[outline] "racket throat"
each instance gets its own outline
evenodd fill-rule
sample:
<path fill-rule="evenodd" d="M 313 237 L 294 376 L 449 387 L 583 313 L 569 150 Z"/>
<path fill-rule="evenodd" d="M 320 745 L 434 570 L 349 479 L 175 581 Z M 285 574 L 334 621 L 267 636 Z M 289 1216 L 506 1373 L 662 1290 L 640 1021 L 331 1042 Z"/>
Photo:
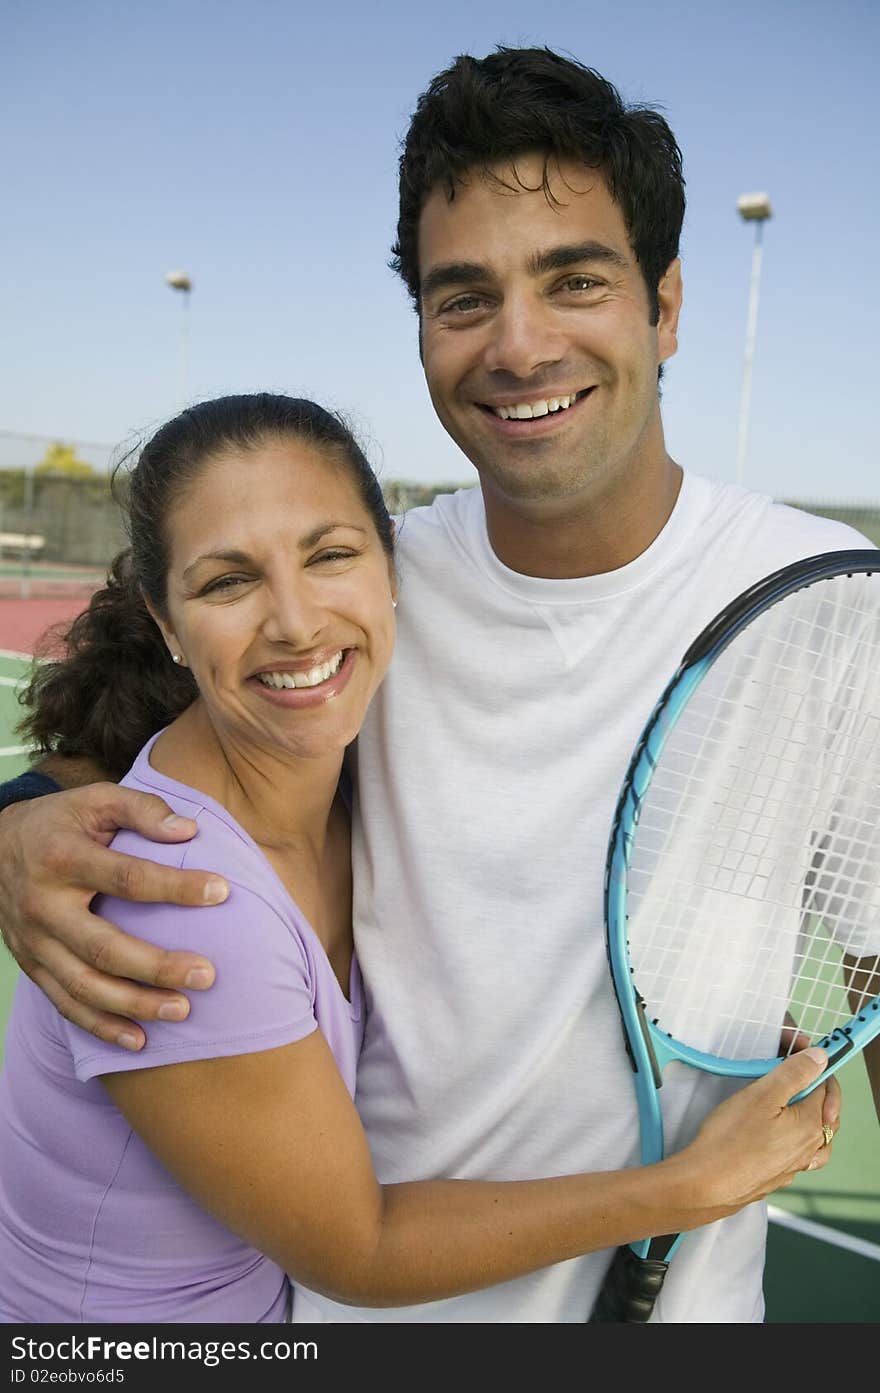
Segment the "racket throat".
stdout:
<path fill-rule="evenodd" d="M 657 1090 L 662 1087 L 663 1080 L 646 1014 L 646 1005 L 644 999 L 636 992 L 636 1006 L 637 1016 L 646 1054 L 650 1063 L 654 1086 Z M 638 1073 L 638 1065 L 627 1037 L 626 1042 L 627 1051 L 634 1072 Z"/>

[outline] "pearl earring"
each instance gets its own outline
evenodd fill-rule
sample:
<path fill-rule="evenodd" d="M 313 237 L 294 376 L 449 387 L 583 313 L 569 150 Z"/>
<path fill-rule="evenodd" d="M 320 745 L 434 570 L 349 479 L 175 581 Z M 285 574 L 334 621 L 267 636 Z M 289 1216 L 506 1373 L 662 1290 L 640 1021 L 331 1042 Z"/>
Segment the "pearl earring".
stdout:
<path fill-rule="evenodd" d="M 398 603 L 396 599 L 392 599 L 392 607 L 396 609 Z"/>
<path fill-rule="evenodd" d="M 182 664 L 182 655 L 178 654 L 172 654 L 172 659 L 175 664 Z"/>

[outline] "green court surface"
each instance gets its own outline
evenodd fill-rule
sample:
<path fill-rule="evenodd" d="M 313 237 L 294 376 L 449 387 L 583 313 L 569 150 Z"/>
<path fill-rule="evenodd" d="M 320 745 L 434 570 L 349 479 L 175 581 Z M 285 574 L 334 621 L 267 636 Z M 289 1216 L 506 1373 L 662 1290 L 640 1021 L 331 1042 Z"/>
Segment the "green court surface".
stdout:
<path fill-rule="evenodd" d="M 27 674 L 29 665 L 26 659 L 0 649 L 0 781 L 7 780 L 27 766 L 27 756 L 20 737 L 15 732 L 15 727 L 22 714 L 22 710 L 17 701 L 16 693 L 23 677 Z"/>
<path fill-rule="evenodd" d="M 856 1060 L 840 1072 L 843 1095 L 842 1127 L 835 1142 L 832 1163 L 818 1173 L 801 1175 L 790 1188 L 773 1196 L 765 1285 L 768 1323 L 872 1323 L 880 1321 L 880 1129 L 873 1109 L 862 1060 Z M 27 755 L 13 729 L 21 710 L 15 699 L 15 688 L 29 668 L 25 658 L 0 651 L 0 781 L 11 777 L 27 766 Z M 0 946 L 0 1031 L 4 1025 L 14 989 L 17 970 L 9 954 Z"/>

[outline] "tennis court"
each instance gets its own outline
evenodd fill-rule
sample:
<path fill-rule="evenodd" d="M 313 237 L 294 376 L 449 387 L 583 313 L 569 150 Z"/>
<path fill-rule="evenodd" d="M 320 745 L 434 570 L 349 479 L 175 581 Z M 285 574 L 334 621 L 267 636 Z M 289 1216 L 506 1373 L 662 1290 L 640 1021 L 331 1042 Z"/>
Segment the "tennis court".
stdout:
<path fill-rule="evenodd" d="M 842 1071 L 844 1107 L 841 1133 L 835 1142 L 833 1163 L 817 1174 L 802 1175 L 788 1191 L 774 1197 L 766 1279 L 767 1319 L 771 1322 L 873 1323 L 880 1320 L 880 1135 L 862 1063 L 858 1060 Z M 15 693 L 29 667 L 28 655 L 45 625 L 61 622 L 78 611 L 83 601 L 58 599 L 0 600 L 0 781 L 26 768 L 29 756 L 13 730 L 21 712 Z M 2 1029 L 13 993 L 16 968 L 8 954 L 0 949 L 0 1025 Z"/>

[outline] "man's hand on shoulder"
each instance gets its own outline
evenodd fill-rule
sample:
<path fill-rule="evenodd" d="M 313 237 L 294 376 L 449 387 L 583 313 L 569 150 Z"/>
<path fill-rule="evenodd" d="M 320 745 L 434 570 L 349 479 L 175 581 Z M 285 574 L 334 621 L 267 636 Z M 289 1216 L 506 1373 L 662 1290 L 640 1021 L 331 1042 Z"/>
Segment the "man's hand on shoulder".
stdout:
<path fill-rule="evenodd" d="M 229 892 L 224 880 L 207 872 L 170 868 L 108 849 L 117 830 L 127 827 L 156 842 L 175 843 L 192 838 L 197 824 L 176 816 L 161 798 L 111 783 L 99 783 L 13 804 L 0 812 L 0 924 L 5 942 L 18 963 L 68 1020 L 103 1039 L 137 1051 L 147 1038 L 137 1021 L 185 1018 L 190 1002 L 179 990 L 208 988 L 214 980 L 214 968 L 204 957 L 182 951 L 166 951 L 132 937 L 90 911 L 90 902 L 99 893 L 137 901 L 201 906 L 221 902 Z"/>

